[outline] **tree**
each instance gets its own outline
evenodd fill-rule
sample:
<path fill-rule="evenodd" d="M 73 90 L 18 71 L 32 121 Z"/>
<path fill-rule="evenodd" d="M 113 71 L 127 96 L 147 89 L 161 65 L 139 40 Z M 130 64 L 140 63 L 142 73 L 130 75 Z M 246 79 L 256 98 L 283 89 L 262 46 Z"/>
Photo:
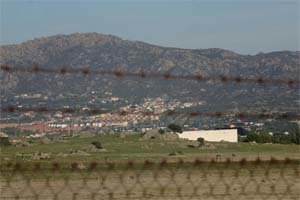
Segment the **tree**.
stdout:
<path fill-rule="evenodd" d="M 174 124 L 170 124 L 168 127 L 169 129 L 176 133 L 176 132 L 181 133 L 183 132 L 181 126 Z"/>
<path fill-rule="evenodd" d="M 291 125 L 289 133 L 290 133 L 291 143 L 294 143 L 299 145 L 300 143 L 300 129 L 299 124 L 295 123 L 292 125 Z"/>
<path fill-rule="evenodd" d="M 282 133 L 277 133 L 273 135 L 273 143 L 288 144 L 293 143 L 292 140 L 292 138 L 290 134 L 288 135 L 286 135 Z"/>
<path fill-rule="evenodd" d="M 288 126 L 288 132 L 286 133 L 274 133 L 273 135 L 265 134 L 267 133 L 258 134 L 254 132 L 248 133 L 247 136 L 243 142 L 250 142 L 254 141 L 258 143 L 271 143 L 290 144 L 292 143 L 300 145 L 300 129 L 299 124 L 295 123 L 290 123 Z M 282 130 L 287 130 L 285 129 L 284 129 Z"/>

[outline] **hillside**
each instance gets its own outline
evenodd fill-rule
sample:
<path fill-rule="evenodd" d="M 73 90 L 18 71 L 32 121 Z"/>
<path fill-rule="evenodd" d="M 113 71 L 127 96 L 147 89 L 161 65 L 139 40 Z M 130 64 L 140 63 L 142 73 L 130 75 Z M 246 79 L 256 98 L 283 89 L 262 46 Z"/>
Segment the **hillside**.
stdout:
<path fill-rule="evenodd" d="M 0 46 L 1 55 L 0 64 L 8 64 L 14 66 L 27 66 L 38 65 L 49 68 L 64 66 L 74 68 L 87 67 L 91 69 L 118 70 L 132 72 L 154 72 L 187 75 L 200 74 L 206 76 L 236 76 L 252 78 L 257 77 L 280 79 L 299 79 L 299 52 L 283 51 L 267 53 L 260 53 L 256 55 L 243 55 L 223 49 L 185 49 L 161 47 L 141 42 L 124 40 L 116 36 L 93 33 L 77 33 L 69 35 L 59 35 L 31 40 L 21 44 Z M 220 82 L 202 82 L 182 80 L 145 79 L 131 78 L 117 78 L 109 76 L 56 75 L 50 74 L 9 74 L 1 72 L 1 80 L 3 104 L 15 104 L 14 95 L 26 93 L 36 93 L 47 94 L 48 98 L 44 103 L 55 106 L 67 104 L 85 106 L 92 97 L 91 93 L 101 98 L 108 94 L 126 99 L 129 103 L 140 102 L 143 98 L 162 96 L 178 99 L 182 101 L 202 101 L 207 102 L 206 106 L 198 109 L 215 110 L 233 110 L 237 105 L 240 110 L 273 110 L 296 111 L 299 105 L 299 88 L 282 85 L 273 85 L 243 84 L 229 83 L 224 85 Z"/>

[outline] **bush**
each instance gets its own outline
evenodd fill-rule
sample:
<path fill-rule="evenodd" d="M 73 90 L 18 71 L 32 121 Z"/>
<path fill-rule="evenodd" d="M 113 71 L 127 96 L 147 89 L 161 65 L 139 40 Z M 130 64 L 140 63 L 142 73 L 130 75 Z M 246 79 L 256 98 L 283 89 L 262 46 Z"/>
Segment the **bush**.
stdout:
<path fill-rule="evenodd" d="M 296 123 L 294 123 L 290 125 L 288 130 L 289 134 L 277 133 L 273 134 L 275 135 L 270 135 L 265 133 L 259 134 L 253 132 L 248 134 L 246 138 L 244 139 L 239 137 L 239 141 L 246 142 L 268 143 L 290 144 L 300 144 L 300 132 L 299 125 Z"/>
<path fill-rule="evenodd" d="M 0 146 L 8 146 L 12 144 L 10 143 L 8 137 L 0 137 Z"/>
<path fill-rule="evenodd" d="M 164 134 L 166 132 L 162 129 L 160 129 L 157 131 L 161 134 Z"/>
<path fill-rule="evenodd" d="M 94 141 L 90 143 L 93 145 L 98 149 L 102 149 L 103 148 L 101 143 L 98 141 Z"/>
<path fill-rule="evenodd" d="M 271 143 L 273 142 L 273 138 L 272 136 L 268 134 L 263 134 L 251 133 L 247 135 L 247 137 L 246 141 L 250 142 L 263 143 Z"/>
<path fill-rule="evenodd" d="M 176 133 L 176 132 L 181 133 L 183 132 L 181 126 L 174 124 L 170 124 L 168 127 L 169 129 Z"/>
<path fill-rule="evenodd" d="M 203 146 L 205 142 L 204 138 L 200 138 L 202 137 L 198 138 L 197 139 L 198 143 L 199 141 L 199 146 Z"/>

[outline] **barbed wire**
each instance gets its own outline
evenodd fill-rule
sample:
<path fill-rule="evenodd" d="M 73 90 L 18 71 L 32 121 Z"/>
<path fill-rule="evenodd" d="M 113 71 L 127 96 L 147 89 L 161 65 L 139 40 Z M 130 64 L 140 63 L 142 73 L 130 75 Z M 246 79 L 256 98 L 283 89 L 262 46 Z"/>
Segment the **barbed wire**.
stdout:
<path fill-rule="evenodd" d="M 95 109 L 65 108 L 58 108 L 36 107 L 26 108 L 22 107 L 10 106 L 5 107 L 1 107 L 0 110 L 1 113 L 21 113 L 26 112 L 45 113 L 49 113 L 58 112 L 65 113 L 74 114 L 78 113 L 91 115 L 100 114 L 115 114 L 120 116 L 124 116 L 132 114 L 138 114 L 146 116 L 163 116 L 161 115 L 169 116 L 184 115 L 192 117 L 202 116 L 209 117 L 233 117 L 241 119 L 246 118 L 268 119 L 291 120 L 300 120 L 300 113 L 282 113 L 260 112 L 246 112 L 242 113 L 242 112 L 238 113 L 234 112 L 211 112 L 189 111 L 184 111 L 168 110 L 161 113 L 157 113 L 153 111 L 135 111 L 115 110 Z"/>
<path fill-rule="evenodd" d="M 298 199 L 300 194 L 299 189 L 300 184 L 299 177 L 299 160 L 287 159 L 279 160 L 272 157 L 270 160 L 262 160 L 259 158 L 250 161 L 244 158 L 236 161 L 229 158 L 223 161 L 214 159 L 210 161 L 204 161 L 197 159 L 192 162 L 187 162 L 182 159 L 169 162 L 166 158 L 159 162 L 147 160 L 140 162 L 129 161 L 124 163 L 120 162 L 72 162 L 68 163 L 58 162 L 19 162 L 14 163 L 10 162 L 0 164 L 1 178 L 1 189 L 0 198 L 15 199 L 121 199 L 172 199 L 176 200 L 197 199 L 292 199 Z"/>
<path fill-rule="evenodd" d="M 233 77 L 225 76 L 219 75 L 221 76 L 204 76 L 200 74 L 194 75 L 179 75 L 168 73 L 164 73 L 142 72 L 144 71 L 138 72 L 129 72 L 117 70 L 101 70 L 91 69 L 87 67 L 76 68 L 66 67 L 58 67 L 52 68 L 42 67 L 37 65 L 28 67 L 18 67 L 7 65 L 1 65 L 0 70 L 6 73 L 39 73 L 58 74 L 62 75 L 71 74 L 77 74 L 86 76 L 91 75 L 106 75 L 113 76 L 119 78 L 127 77 L 148 78 L 159 78 L 167 80 L 173 80 L 171 79 L 182 80 L 209 81 L 215 81 L 225 83 L 231 83 L 229 82 L 238 83 L 245 83 L 268 84 L 276 84 L 294 86 L 294 85 L 299 86 L 300 80 L 295 80 L 291 79 L 287 80 L 281 79 L 270 79 L 261 77 L 255 78 Z"/>

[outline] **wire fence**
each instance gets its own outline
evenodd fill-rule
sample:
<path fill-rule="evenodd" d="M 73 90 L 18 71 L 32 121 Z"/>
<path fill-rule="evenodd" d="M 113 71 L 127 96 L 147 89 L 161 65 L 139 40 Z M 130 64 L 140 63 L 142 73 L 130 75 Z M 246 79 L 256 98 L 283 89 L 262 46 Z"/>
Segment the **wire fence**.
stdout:
<path fill-rule="evenodd" d="M 38 66 L 18 67 L 7 65 L 1 65 L 0 68 L 2 72 L 9 73 L 31 73 L 35 74 L 40 73 L 55 74 L 66 75 L 70 74 L 75 75 L 77 74 L 86 76 L 89 75 L 102 75 L 102 76 L 106 75 L 113 76 L 119 78 L 127 77 L 148 78 L 159 78 L 169 80 L 173 79 L 180 80 L 210 81 L 216 81 L 224 83 L 231 83 L 229 82 L 238 83 L 246 83 L 269 84 L 274 84 L 294 86 L 299 86 L 300 80 L 294 79 L 287 79 L 289 80 L 281 79 L 274 79 L 259 77 L 232 77 L 220 75 L 221 76 L 207 76 L 199 74 L 193 75 L 180 75 L 168 73 L 164 73 L 142 72 L 144 71 L 138 72 L 130 72 L 118 70 L 102 70 L 92 69 L 88 67 L 80 67 L 76 68 L 72 67 L 58 67 L 50 68 Z"/>
<path fill-rule="evenodd" d="M 221 161 L 217 158 L 210 161 L 202 161 L 197 158 L 194 162 L 179 160 L 175 162 L 165 160 L 158 162 L 147 160 L 143 162 L 139 161 L 97 162 L 87 163 L 83 161 L 71 163 L 63 162 L 18 162 L 12 163 L 3 161 L 0 166 L 1 173 L 0 178 L 0 199 L 117 199 L 170 199 L 174 200 L 179 199 L 224 199 L 290 199 L 296 200 L 300 198 L 299 160 L 290 159 L 278 160 L 274 158 L 267 160 L 249 160 L 243 159 L 239 160 L 229 159 Z M 178 75 L 166 73 L 133 72 L 96 70 L 85 67 L 81 68 L 62 67 L 48 68 L 39 66 L 15 67 L 2 64 L 0 70 L 5 73 L 31 73 L 36 74 L 41 73 L 65 75 L 82 75 L 86 76 L 99 75 L 107 75 L 119 78 L 131 77 L 142 78 L 153 78 L 200 81 L 214 81 L 224 83 L 248 83 L 268 85 L 286 85 L 290 87 L 299 87 L 300 81 L 291 79 L 286 80 L 280 79 L 271 79 L 259 77 L 250 78 L 240 77 L 192 75 Z M 196 116 L 248 118 L 289 120 L 300 120 L 300 113 L 276 112 L 245 112 L 241 113 L 231 112 L 206 112 L 169 110 L 163 113 L 168 116 L 179 115 Z M 67 113 L 98 114 L 113 113 L 119 115 L 141 114 L 146 115 L 162 115 L 153 112 L 143 111 L 120 111 L 91 108 L 87 110 L 76 108 L 24 107 L 10 106 L 0 107 L 0 113 L 19 113 L 26 112 L 45 113 L 58 112 Z"/>
<path fill-rule="evenodd" d="M 300 113 L 275 112 L 277 113 L 267 112 L 247 112 L 243 113 L 239 112 L 240 113 L 234 112 L 212 112 L 186 111 L 182 111 L 168 110 L 162 113 L 157 113 L 153 111 L 130 111 L 98 109 L 92 108 L 83 110 L 79 108 L 59 108 L 37 107 L 31 107 L 27 108 L 25 107 L 9 106 L 6 107 L 1 107 L 0 112 L 5 113 L 21 113 L 25 112 L 46 113 L 58 112 L 74 114 L 72 113 L 78 113 L 91 115 L 96 114 L 108 114 L 106 113 L 116 114 L 122 116 L 130 115 L 134 114 L 138 114 L 146 116 L 159 116 L 163 114 L 167 116 L 175 116 L 182 115 L 192 117 L 202 116 L 207 117 L 234 117 L 240 119 L 246 118 L 265 119 L 289 120 L 300 120 Z"/>
<path fill-rule="evenodd" d="M 291 199 L 298 200 L 300 196 L 299 164 L 299 160 L 294 160 L 287 158 L 283 160 L 279 160 L 272 158 L 269 160 L 261 160 L 258 158 L 255 160 L 249 160 L 243 159 L 236 161 L 229 159 L 222 161 L 213 159 L 210 161 L 202 161 L 198 159 L 192 162 L 182 161 L 184 160 L 172 161 L 163 160 L 160 162 L 148 161 L 108 162 L 95 162 L 87 163 L 83 162 L 69 163 L 47 162 L 37 163 L 2 163 L 1 168 L 1 199 L 120 199 L 228 199 Z"/>

